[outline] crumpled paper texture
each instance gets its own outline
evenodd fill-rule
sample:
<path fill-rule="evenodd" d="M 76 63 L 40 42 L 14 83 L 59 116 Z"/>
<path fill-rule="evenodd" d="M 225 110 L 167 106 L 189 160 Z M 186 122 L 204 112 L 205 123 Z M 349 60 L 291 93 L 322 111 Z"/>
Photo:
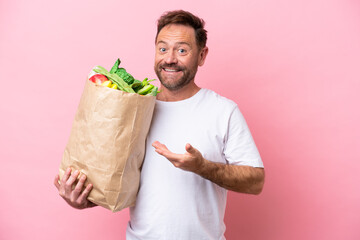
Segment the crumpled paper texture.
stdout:
<path fill-rule="evenodd" d="M 69 139 L 64 152 L 59 171 L 61 179 L 68 167 L 79 170 L 83 174 L 87 175 L 87 180 L 85 184 L 92 183 L 93 187 L 88 199 L 96 204 L 115 212 L 119 211 L 127 207 L 135 205 L 136 197 L 139 187 L 141 166 L 144 158 L 146 137 L 150 127 L 155 104 L 155 96 L 142 96 L 137 94 L 120 91 L 97 85 L 87 80 L 81 98 L 73 123 Z"/>

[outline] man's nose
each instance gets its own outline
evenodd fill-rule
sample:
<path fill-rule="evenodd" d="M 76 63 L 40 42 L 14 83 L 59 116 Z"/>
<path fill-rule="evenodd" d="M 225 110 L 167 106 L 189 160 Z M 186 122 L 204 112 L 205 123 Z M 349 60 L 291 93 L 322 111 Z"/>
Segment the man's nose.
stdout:
<path fill-rule="evenodd" d="M 168 64 L 175 64 L 177 63 L 177 59 L 176 54 L 174 51 L 169 51 L 166 56 L 165 61 Z"/>

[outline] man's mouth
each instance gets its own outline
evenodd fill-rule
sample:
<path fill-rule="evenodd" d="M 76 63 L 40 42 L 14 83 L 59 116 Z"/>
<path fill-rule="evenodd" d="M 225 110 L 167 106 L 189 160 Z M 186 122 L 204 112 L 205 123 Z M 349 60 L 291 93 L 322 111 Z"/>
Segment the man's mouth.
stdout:
<path fill-rule="evenodd" d="M 179 69 L 174 69 L 166 68 L 162 68 L 163 71 L 168 72 L 178 72 L 182 70 Z"/>

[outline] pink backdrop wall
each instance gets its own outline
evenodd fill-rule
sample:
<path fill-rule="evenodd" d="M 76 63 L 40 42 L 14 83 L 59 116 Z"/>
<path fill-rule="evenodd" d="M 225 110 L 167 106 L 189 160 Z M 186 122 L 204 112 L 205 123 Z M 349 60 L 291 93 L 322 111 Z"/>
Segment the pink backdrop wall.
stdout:
<path fill-rule="evenodd" d="M 60 162 L 87 73 L 95 65 L 111 66 L 116 57 L 120 57 L 130 72 L 139 77 L 153 77 L 154 37 L 157 19 L 164 11 L 182 8 L 194 12 L 206 20 L 209 33 L 208 45 L 210 50 L 206 64 L 199 71 L 197 81 L 200 86 L 212 89 L 237 102 L 246 118 L 264 161 L 266 169 L 266 183 L 262 195 L 256 196 L 229 193 L 226 221 L 228 239 L 267 239 L 271 240 L 304 239 L 360 239 L 360 173 L 360 126 L 359 96 L 360 86 L 360 2 L 353 0 L 309 0 L 217 1 L 161 1 L 69 1 L 14 0 L 0 2 L 0 78 L 3 85 L 0 89 L 0 158 L 1 162 L 0 185 L 0 239 L 8 240 L 19 239 L 124 239 L 128 214 L 127 210 L 114 214 L 102 208 L 80 211 L 71 208 L 61 199 L 52 183 Z"/>

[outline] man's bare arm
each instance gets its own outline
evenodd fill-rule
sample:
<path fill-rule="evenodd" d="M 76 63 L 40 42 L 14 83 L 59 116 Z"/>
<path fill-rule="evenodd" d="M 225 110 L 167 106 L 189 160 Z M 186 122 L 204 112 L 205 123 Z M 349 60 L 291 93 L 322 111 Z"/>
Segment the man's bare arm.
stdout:
<path fill-rule="evenodd" d="M 257 168 L 249 166 L 243 166 L 227 164 L 212 162 L 204 159 L 202 166 L 194 172 L 203 177 L 213 182 L 226 189 L 231 190 L 236 192 L 252 194 L 260 194 L 262 190 L 264 183 L 264 168 Z"/>
<path fill-rule="evenodd" d="M 226 189 L 238 192 L 252 194 L 257 194 L 261 193 L 264 183 L 265 172 L 263 168 L 257 168 L 249 166 L 244 166 L 234 165 L 212 162 L 203 158 L 202 154 L 196 149 L 189 144 L 185 145 L 186 152 L 183 154 L 172 153 L 165 145 L 156 141 L 153 144 L 156 152 L 165 157 L 175 166 L 184 170 L 193 172 L 209 180 Z"/>

